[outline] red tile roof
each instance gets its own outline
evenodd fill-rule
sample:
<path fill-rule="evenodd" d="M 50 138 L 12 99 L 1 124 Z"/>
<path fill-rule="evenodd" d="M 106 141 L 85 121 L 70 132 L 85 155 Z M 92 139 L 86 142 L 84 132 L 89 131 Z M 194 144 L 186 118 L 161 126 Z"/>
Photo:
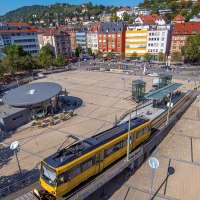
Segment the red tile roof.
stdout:
<path fill-rule="evenodd" d="M 172 22 L 179 21 L 185 21 L 185 18 L 180 14 L 179 14 L 171 20 Z"/>
<path fill-rule="evenodd" d="M 7 24 L 8 28 L 12 26 L 17 26 L 18 28 L 18 30 L 0 30 L 0 33 L 17 33 L 32 32 L 37 32 L 35 28 L 34 27 L 29 25 L 29 24 L 22 22 L 14 23 L 16 22 L 10 22 L 8 23 Z M 29 28 L 27 29 L 21 29 L 21 26 L 25 26 Z"/>
<path fill-rule="evenodd" d="M 193 35 L 198 33 L 199 31 L 200 33 L 200 22 L 187 22 L 183 23 L 179 23 L 175 24 L 172 34 L 175 35 Z"/>
<path fill-rule="evenodd" d="M 156 20 L 163 20 L 161 19 L 165 20 L 166 19 L 162 16 L 156 15 L 158 14 L 145 15 L 141 14 L 137 16 L 142 20 L 145 25 L 155 25 L 156 24 Z"/>

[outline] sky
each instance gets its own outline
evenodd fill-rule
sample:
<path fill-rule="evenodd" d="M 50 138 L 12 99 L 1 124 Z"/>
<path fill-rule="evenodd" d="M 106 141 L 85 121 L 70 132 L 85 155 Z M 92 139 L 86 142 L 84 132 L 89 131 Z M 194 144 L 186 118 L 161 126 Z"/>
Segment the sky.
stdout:
<path fill-rule="evenodd" d="M 56 3 L 66 3 L 79 5 L 83 3 L 86 3 L 91 2 L 94 4 L 112 5 L 121 6 L 136 6 L 143 0 L 9 0 L 0 0 L 0 15 L 3 15 L 8 12 L 12 10 L 14 10 L 23 6 L 38 5 L 50 5 Z"/>

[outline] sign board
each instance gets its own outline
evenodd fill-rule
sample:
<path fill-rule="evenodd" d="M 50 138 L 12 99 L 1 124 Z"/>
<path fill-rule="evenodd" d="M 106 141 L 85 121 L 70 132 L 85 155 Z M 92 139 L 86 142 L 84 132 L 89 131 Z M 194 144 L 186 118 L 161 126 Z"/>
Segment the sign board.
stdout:
<path fill-rule="evenodd" d="M 153 169 L 155 169 L 159 167 L 159 163 L 158 159 L 154 157 L 150 157 L 149 162 L 150 167 Z"/>
<path fill-rule="evenodd" d="M 167 107 L 171 107 L 169 108 L 173 107 L 173 103 L 172 102 L 170 106 L 170 102 L 168 102 L 167 105 Z"/>

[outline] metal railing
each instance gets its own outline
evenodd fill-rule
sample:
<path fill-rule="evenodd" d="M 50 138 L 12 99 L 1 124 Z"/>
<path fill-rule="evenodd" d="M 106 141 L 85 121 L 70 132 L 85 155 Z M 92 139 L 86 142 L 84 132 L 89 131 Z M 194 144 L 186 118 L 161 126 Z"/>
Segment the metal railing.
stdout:
<path fill-rule="evenodd" d="M 136 105 L 137 106 L 133 108 L 128 110 L 115 122 L 113 126 L 117 125 L 120 121 L 130 114 L 130 113 L 135 112 L 139 110 L 152 104 L 153 104 L 153 100 L 149 100 L 140 104 Z"/>
<path fill-rule="evenodd" d="M 3 197 L 4 197 L 16 191 L 25 187 L 38 181 L 39 179 L 39 172 L 36 172 L 34 173 L 28 177 L 25 178 L 10 185 L 5 187 L 6 188 L 0 189 L 0 198 Z"/>

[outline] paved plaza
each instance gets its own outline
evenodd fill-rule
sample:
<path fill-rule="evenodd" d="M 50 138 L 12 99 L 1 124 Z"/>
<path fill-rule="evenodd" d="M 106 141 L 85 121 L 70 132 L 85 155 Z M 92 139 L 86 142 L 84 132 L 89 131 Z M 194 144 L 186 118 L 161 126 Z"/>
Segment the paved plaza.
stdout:
<path fill-rule="evenodd" d="M 140 78 L 139 76 L 118 74 L 105 72 L 83 71 L 69 71 L 51 75 L 44 79 L 38 80 L 35 82 L 46 81 L 52 81 L 61 85 L 63 89 L 68 91 L 70 96 L 79 97 L 84 103 L 75 112 L 76 115 L 69 120 L 57 125 L 44 128 L 31 128 L 29 125 L 22 128 L 10 137 L 0 143 L 1 148 L 10 155 L 3 158 L 3 162 L 0 167 L 0 174 L 7 178 L 12 177 L 18 170 L 15 156 L 9 151 L 9 146 L 13 141 L 18 140 L 20 144 L 20 148 L 18 155 L 22 171 L 30 171 L 44 158 L 55 152 L 66 139 L 68 135 L 72 134 L 82 139 L 89 137 L 113 126 L 116 120 L 128 110 L 135 107 L 135 103 L 130 100 L 132 81 Z M 200 179 L 200 158 L 199 153 L 200 135 L 199 131 L 200 125 L 200 102 L 195 101 L 182 118 L 168 135 L 164 141 L 160 146 L 156 156 L 157 156 L 160 162 L 160 166 L 155 175 L 155 179 L 153 189 L 155 192 L 166 176 L 168 165 L 175 167 L 175 174 L 170 177 L 159 193 L 159 196 L 154 199 L 165 199 L 169 197 L 172 199 L 200 199 L 200 193 L 198 190 Z M 151 170 L 146 162 L 129 180 L 123 183 L 123 178 L 115 178 L 112 182 L 108 184 L 108 192 L 111 199 L 148 199 L 149 197 Z M 182 83 L 180 90 L 184 92 L 195 87 L 194 82 L 187 82 L 187 80 L 173 80 L 173 82 Z M 147 84 L 147 91 L 151 90 L 152 81 L 153 77 L 143 77 Z M 97 196 L 101 197 L 101 191 L 99 190 L 95 194 L 95 200 Z M 123 92 L 123 82 L 122 77 L 125 77 L 125 92 Z"/>

